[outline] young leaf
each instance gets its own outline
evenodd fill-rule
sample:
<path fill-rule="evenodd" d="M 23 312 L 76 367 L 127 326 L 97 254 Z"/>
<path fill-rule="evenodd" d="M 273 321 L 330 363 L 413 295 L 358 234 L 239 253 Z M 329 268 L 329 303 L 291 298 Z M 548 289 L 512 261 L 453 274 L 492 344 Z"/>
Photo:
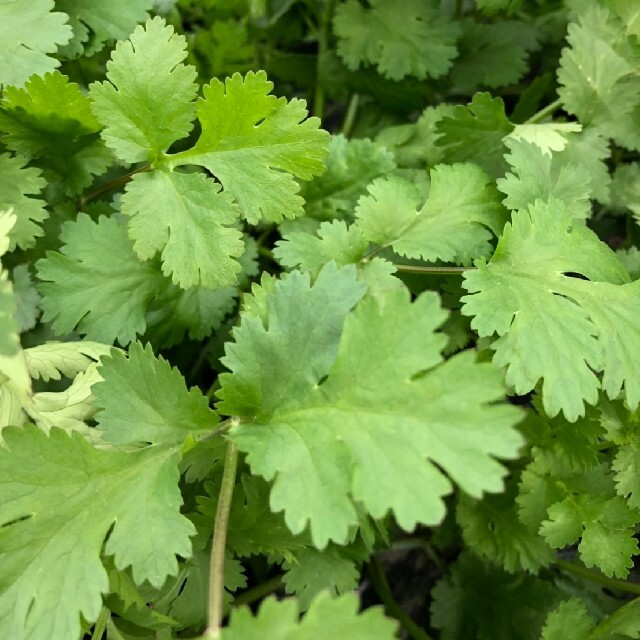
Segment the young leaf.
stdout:
<path fill-rule="evenodd" d="M 6 429 L 3 433 L 8 448 L 0 448 L 0 482 L 3 488 L 4 504 L 0 534 L 0 559 L 4 568 L 0 577 L 0 636 L 8 638 L 39 640 L 80 637 L 80 616 L 94 622 L 102 607 L 101 594 L 108 589 L 107 573 L 100 560 L 101 547 L 106 542 L 105 553 L 114 556 L 117 568 L 132 567 L 134 580 L 139 584 L 145 580 L 160 588 L 166 576 L 177 572 L 176 554 L 187 558 L 191 551 L 189 536 L 193 534 L 193 525 L 178 511 L 182 501 L 178 487 L 177 453 L 170 448 L 153 447 L 130 453 L 96 450 L 77 434 L 69 435 L 55 428 L 48 436 L 34 426 Z"/>
<path fill-rule="evenodd" d="M 133 163 L 145 161 L 154 162 L 175 141 L 186 136 L 191 131 L 195 108 L 194 99 L 197 91 L 195 68 L 181 64 L 187 55 L 185 37 L 174 33 L 173 27 L 167 26 L 162 18 L 156 17 L 135 29 L 129 41 L 118 43 L 107 65 L 107 81 L 93 83 L 90 88 L 90 96 L 93 101 L 92 108 L 97 119 L 104 125 L 103 138 L 118 158 L 126 162 Z"/>
<path fill-rule="evenodd" d="M 272 598 L 264 601 L 255 617 L 247 607 L 236 609 L 232 612 L 229 626 L 223 629 L 221 635 L 222 640 L 288 640 L 327 638 L 365 638 L 369 640 L 391 640 L 395 638 L 396 624 L 384 616 L 379 608 L 370 608 L 359 614 L 357 596 L 349 594 L 332 600 L 326 593 L 315 599 L 311 607 L 302 620 L 298 622 L 298 606 L 296 601 L 291 599 L 278 602 Z"/>
<path fill-rule="evenodd" d="M 207 400 L 198 388 L 187 390 L 184 379 L 178 370 L 161 357 L 156 359 L 149 345 L 145 348 L 138 342 L 130 346 L 128 356 L 118 350 L 113 350 L 110 356 L 102 359 L 99 371 L 104 381 L 95 386 L 93 391 L 97 404 L 101 409 L 97 417 L 98 428 L 104 431 L 104 439 L 115 444 L 145 443 L 167 445 L 181 445 L 188 436 L 205 435 L 212 432 L 219 420 L 217 415 L 209 409 Z"/>
<path fill-rule="evenodd" d="M 54 0 L 0 0 L 0 86 L 20 86 L 33 74 L 43 75 L 59 66 L 59 61 L 47 54 L 55 53 L 58 47 L 67 43 L 72 36 L 72 28 L 67 24 L 68 16 L 63 13 L 53 11 Z"/>
<path fill-rule="evenodd" d="M 392 80 L 400 80 L 409 74 L 421 79 L 440 77 L 448 71 L 456 54 L 456 40 L 459 30 L 457 25 L 438 15 L 438 3 L 431 0 L 405 0 L 391 4 L 383 0 L 370 0 L 368 9 L 363 8 L 356 0 L 349 0 L 337 7 L 334 20 L 334 28 L 338 39 L 338 52 L 350 70 L 357 70 L 362 63 L 374 64 L 382 75 Z"/>
<path fill-rule="evenodd" d="M 489 366 L 476 364 L 472 353 L 460 354 L 438 367 L 446 337 L 433 331 L 445 318 L 435 295 L 425 294 L 412 304 L 402 288 L 378 299 L 366 298 L 345 321 L 345 314 L 359 296 L 352 268 L 338 271 L 330 264 L 322 270 L 312 288 L 304 275 L 293 273 L 276 285 L 266 304 L 266 328 L 261 318 L 245 317 L 224 360 L 232 373 L 222 375 L 220 411 L 244 417 L 248 421 L 232 430 L 231 437 L 244 452 L 253 472 L 275 481 L 271 496 L 271 508 L 284 511 L 287 524 L 294 533 L 303 531 L 309 521 L 314 544 L 321 549 L 331 540 L 344 543 L 350 526 L 358 524 L 354 501 L 361 503 L 372 517 L 380 518 L 392 509 L 401 527 L 411 530 L 417 522 L 436 523 L 445 515 L 441 496 L 451 491 L 451 483 L 431 461 L 435 462 L 471 495 L 501 489 L 504 470 L 494 457 L 514 457 L 521 441 L 512 427 L 520 413 L 512 407 L 493 404 L 502 394 L 498 373 Z M 350 282 L 351 297 L 337 293 Z M 282 344 L 288 345 L 286 366 L 282 362 Z M 339 314 L 334 311 L 337 300 L 342 300 Z M 296 316 L 286 312 L 296 303 Z M 330 304 L 325 299 L 327 289 L 331 289 Z M 416 492 L 417 486 L 430 488 Z"/>
<path fill-rule="evenodd" d="M 431 185 L 427 200 L 422 205 L 422 198 L 413 184 L 399 177 L 377 179 L 368 189 L 369 195 L 361 198 L 356 209 L 357 226 L 366 239 L 382 247 L 391 246 L 395 252 L 410 258 L 419 258 L 431 262 L 439 260 L 461 264 L 468 264 L 475 258 L 488 255 L 491 250 L 490 239 L 501 232 L 506 216 L 494 187 L 487 176 L 476 165 L 439 165 L 431 171 Z"/>
<path fill-rule="evenodd" d="M 573 598 L 562 603 L 553 611 L 549 615 L 542 631 L 541 640 L 583 640 L 591 637 L 589 633 L 592 630 L 594 623 L 582 601 L 576 598 Z"/>
<path fill-rule="evenodd" d="M 574 220 L 561 202 L 551 201 L 547 203 L 538 202 L 527 210 L 515 213 L 511 224 L 507 224 L 491 261 L 464 275 L 464 286 L 470 295 L 464 296 L 462 314 L 474 317 L 471 326 L 482 336 L 499 335 L 491 347 L 495 350 L 494 363 L 507 367 L 506 379 L 519 395 L 532 390 L 541 378 L 544 410 L 552 417 L 562 410 L 569 421 L 573 422 L 584 413 L 584 403 L 596 404 L 600 386 L 614 399 L 622 392 L 629 406 L 635 408 L 640 402 L 640 333 L 635 318 L 640 312 L 640 282 L 629 283 L 627 274 L 613 253 L 593 232 Z M 594 372 L 603 372 L 602 383 Z"/>
<path fill-rule="evenodd" d="M 193 149 L 175 155 L 170 158 L 171 166 L 194 164 L 203 166 L 217 177 L 226 191 L 239 205 L 242 215 L 251 223 L 255 224 L 261 219 L 273 222 L 302 215 L 304 201 L 298 194 L 299 188 L 292 176 L 307 181 L 324 171 L 324 159 L 329 136 L 325 131 L 319 129 L 319 118 L 307 118 L 306 102 L 297 98 L 290 101 L 270 95 L 273 85 L 262 71 L 257 73 L 249 72 L 244 78 L 237 73 L 223 82 L 216 79 L 203 88 L 204 98 L 198 100 L 198 117 L 202 130 L 201 136 Z"/>

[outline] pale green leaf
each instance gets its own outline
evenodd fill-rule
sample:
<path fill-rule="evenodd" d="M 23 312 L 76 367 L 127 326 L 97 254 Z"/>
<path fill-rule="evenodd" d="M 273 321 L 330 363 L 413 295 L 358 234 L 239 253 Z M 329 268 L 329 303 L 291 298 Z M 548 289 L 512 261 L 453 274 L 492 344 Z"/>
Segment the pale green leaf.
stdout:
<path fill-rule="evenodd" d="M 147 21 L 145 27 L 137 27 L 129 40 L 118 43 L 107 65 L 107 81 L 93 83 L 90 88 L 90 96 L 93 101 L 92 108 L 97 119 L 104 127 L 102 134 L 104 140 L 118 158 L 130 163 L 157 160 L 173 142 L 186 136 L 192 130 L 195 111 L 194 99 L 197 91 L 195 68 L 181 64 L 187 55 L 185 36 L 175 34 L 173 27 L 166 25 L 164 20 L 157 17 Z"/>
<path fill-rule="evenodd" d="M 160 251 L 163 273 L 171 277 L 174 283 L 184 289 L 197 286 L 213 289 L 235 283 L 242 266 L 236 260 L 244 251 L 241 232 L 230 225 L 236 222 L 238 213 L 227 192 L 220 193 L 220 185 L 203 174 L 157 170 L 138 174 L 128 183 L 122 199 L 122 212 L 131 217 L 128 227 L 134 250 L 141 260 L 148 260 Z"/>
<path fill-rule="evenodd" d="M 493 345 L 495 365 L 506 366 L 506 381 L 519 394 L 527 394 L 542 379 L 543 408 L 549 416 L 555 416 L 561 409 L 570 422 L 584 414 L 584 403 L 595 404 L 598 399 L 598 389 L 603 388 L 612 399 L 622 392 L 629 406 L 635 408 L 640 402 L 640 350 L 639 326 L 636 319 L 640 313 L 640 283 L 628 283 L 628 275 L 612 251 L 581 223 L 574 221 L 562 203 L 552 201 L 548 203 L 538 202 L 527 210 L 513 213 L 513 223 L 507 225 L 490 262 L 464 274 L 464 286 L 470 294 L 464 297 L 462 313 L 473 317 L 472 326 L 481 336 L 499 335 Z M 595 372 L 603 372 L 602 381 Z"/>
<path fill-rule="evenodd" d="M 93 392 L 100 411 L 97 417 L 98 428 L 102 430 L 107 441 L 120 445 L 145 443 L 167 445 L 182 445 L 188 436 L 202 436 L 213 432 L 219 420 L 217 415 L 209 409 L 207 398 L 195 387 L 187 390 L 182 374 L 162 357 L 155 357 L 149 345 L 145 348 L 139 343 L 132 343 L 127 356 L 119 350 L 113 350 L 109 357 L 102 357 L 99 372 L 103 380 L 93 388 Z"/>
<path fill-rule="evenodd" d="M 72 28 L 67 24 L 68 16 L 61 12 L 53 11 L 54 0 L 0 0 L 0 86 L 21 85 L 33 74 L 43 75 L 59 66 L 59 61 L 47 54 L 56 53 L 59 46 L 67 43 L 72 36 Z"/>
<path fill-rule="evenodd" d="M 157 587 L 161 586 L 166 576 L 177 572 L 176 554 L 187 558 L 191 551 L 189 536 L 193 534 L 193 526 L 179 511 L 182 500 L 178 486 L 177 453 L 171 449 L 156 447 L 129 453 L 96 450 L 77 434 L 70 436 L 55 428 L 48 436 L 35 427 L 8 429 L 3 432 L 7 448 L 0 448 L 0 481 L 4 498 L 0 539 L 0 558 L 3 568 L 0 578 L 0 636 L 14 640 L 45 640 L 80 637 L 80 615 L 89 621 L 95 621 L 102 607 L 101 593 L 108 589 L 108 576 L 99 557 L 106 537 L 105 553 L 114 556 L 116 566 L 121 569 L 131 566 L 135 582 L 139 584 L 146 580 Z"/>
<path fill-rule="evenodd" d="M 542 632 L 541 640 L 584 640 L 592 637 L 588 634 L 593 628 L 594 622 L 589 615 L 583 602 L 575 598 L 562 603 L 553 611 L 549 615 Z"/>

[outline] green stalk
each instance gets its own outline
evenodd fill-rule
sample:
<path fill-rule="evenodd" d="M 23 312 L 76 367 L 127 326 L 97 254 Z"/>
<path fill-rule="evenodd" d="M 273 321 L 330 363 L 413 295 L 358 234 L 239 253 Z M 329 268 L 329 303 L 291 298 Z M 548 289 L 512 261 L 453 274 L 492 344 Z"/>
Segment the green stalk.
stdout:
<path fill-rule="evenodd" d="M 127 184 L 131 180 L 133 176 L 139 173 L 152 171 L 153 169 L 150 165 L 146 165 L 121 176 L 109 182 L 104 184 L 92 191 L 80 197 L 78 201 L 78 209 L 82 211 L 88 202 L 110 191 L 121 187 Z"/>
<path fill-rule="evenodd" d="M 93 632 L 91 636 L 91 640 L 101 640 L 103 636 L 106 629 L 107 623 L 109 619 L 109 609 L 103 605 L 98 618 L 94 626 Z"/>
<path fill-rule="evenodd" d="M 247 604 L 251 604 L 258 601 L 277 590 L 282 584 L 283 575 L 277 575 L 250 589 L 249 589 L 238 595 L 234 600 L 232 604 L 233 607 L 238 607 Z"/>
<path fill-rule="evenodd" d="M 329 31 L 336 3 L 336 0 L 327 0 L 324 10 L 321 14 L 318 37 L 318 48 L 316 78 L 316 85 L 314 95 L 314 102 L 313 115 L 321 119 L 323 118 L 325 102 L 325 98 L 324 91 L 320 82 L 320 65 L 322 60 L 328 49 Z"/>
<path fill-rule="evenodd" d="M 349 137 L 354 125 L 358 107 L 359 101 L 359 94 L 354 92 L 351 96 L 347 109 L 344 120 L 341 133 L 346 137 Z"/>
<path fill-rule="evenodd" d="M 221 627 L 223 616 L 224 582 L 224 568 L 227 533 L 231 503 L 234 489 L 238 459 L 238 452 L 234 442 L 228 441 L 225 463 L 218 500 L 214 526 L 213 539 L 210 560 L 208 611 L 208 626 L 205 635 L 212 640 L 220 638 Z"/>
<path fill-rule="evenodd" d="M 404 272 L 415 273 L 429 275 L 446 275 L 455 274 L 453 275 L 461 274 L 467 271 L 476 269 L 473 267 L 456 267 L 436 266 L 430 267 L 399 264 L 394 264 L 395 268 L 399 271 Z"/>
<path fill-rule="evenodd" d="M 554 562 L 562 570 L 573 574 L 613 590 L 640 595 L 640 584 L 631 583 L 626 581 L 608 577 L 602 574 L 580 566 L 576 564 L 559 559 Z"/>
<path fill-rule="evenodd" d="M 384 605 L 387 614 L 397 619 L 413 640 L 433 640 L 432 637 L 416 624 L 400 606 L 394 597 L 379 559 L 374 554 L 369 563 L 369 577 L 376 592 Z"/>
<path fill-rule="evenodd" d="M 537 123 L 543 120 L 547 117 L 551 115 L 563 105 L 561 99 L 557 99 L 542 109 L 526 120 L 524 124 L 532 124 Z"/>

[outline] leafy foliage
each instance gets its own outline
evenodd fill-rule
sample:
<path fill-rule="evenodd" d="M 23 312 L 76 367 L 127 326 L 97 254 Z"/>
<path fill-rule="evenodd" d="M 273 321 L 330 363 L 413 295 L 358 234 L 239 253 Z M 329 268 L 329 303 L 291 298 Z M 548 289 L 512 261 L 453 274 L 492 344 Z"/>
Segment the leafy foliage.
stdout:
<path fill-rule="evenodd" d="M 640 517 L 640 175 L 640 7 L 628 0 L 394 0 L 0 0 L 0 637 L 14 640 L 328 638 L 466 640 L 621 640 L 639 637 L 638 572 Z"/>

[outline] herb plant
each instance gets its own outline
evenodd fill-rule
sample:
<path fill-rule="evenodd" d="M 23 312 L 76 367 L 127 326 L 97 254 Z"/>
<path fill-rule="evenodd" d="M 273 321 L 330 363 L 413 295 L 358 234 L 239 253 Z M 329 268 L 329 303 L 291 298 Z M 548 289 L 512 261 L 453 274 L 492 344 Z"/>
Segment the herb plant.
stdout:
<path fill-rule="evenodd" d="M 640 637 L 640 587 L 635 569 L 640 503 L 640 0 L 0 0 L 0 638 L 14 640 L 255 639 L 586 640 Z M 409 599 L 401 573 L 416 580 Z"/>

